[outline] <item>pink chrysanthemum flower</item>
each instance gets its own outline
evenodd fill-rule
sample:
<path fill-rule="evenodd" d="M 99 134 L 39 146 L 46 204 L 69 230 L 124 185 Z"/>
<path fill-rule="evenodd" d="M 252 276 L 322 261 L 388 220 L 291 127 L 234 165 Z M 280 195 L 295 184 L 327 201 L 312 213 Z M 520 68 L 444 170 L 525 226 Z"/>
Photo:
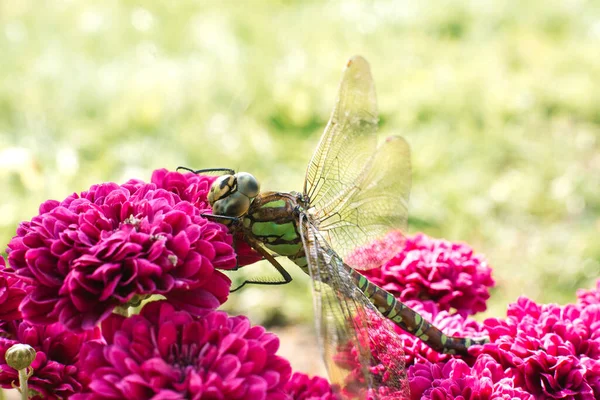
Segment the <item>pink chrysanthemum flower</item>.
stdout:
<path fill-rule="evenodd" d="M 600 305 L 581 307 L 574 305 L 561 306 L 555 305 L 539 305 L 524 297 L 509 306 L 506 320 L 492 318 L 485 321 L 485 326 L 490 334 L 491 342 L 483 347 L 483 353 L 491 355 L 506 372 L 506 376 L 513 379 L 515 386 L 521 387 L 539 398 L 555 398 L 581 400 L 598 398 L 600 391 L 598 384 L 598 377 L 600 370 L 600 343 L 598 331 L 600 327 Z"/>
<path fill-rule="evenodd" d="M 518 388 L 514 387 L 509 379 L 502 378 L 502 370 L 493 360 L 482 358 L 471 368 L 463 360 L 457 359 L 451 359 L 445 363 L 424 363 L 411 366 L 408 370 L 408 374 L 411 391 L 411 399 L 436 400 L 440 399 L 475 400 L 510 399 L 535 400 L 532 395 Z"/>
<path fill-rule="evenodd" d="M 199 180 L 194 190 L 183 191 L 194 203 L 184 201 L 176 194 L 175 185 L 166 185 L 173 181 L 158 171 L 156 180 L 169 187 L 171 191 L 157 187 L 154 183 L 146 184 L 134 180 L 122 185 L 111 183 L 92 186 L 88 191 L 72 195 L 61 202 L 48 200 L 40 206 L 40 213 L 30 221 L 22 223 L 8 246 L 10 268 L 27 284 L 27 294 L 21 305 L 22 316 L 28 321 L 46 324 L 58 321 L 73 330 L 89 329 L 105 318 L 118 306 L 126 306 L 154 294 L 161 294 L 174 304 L 195 313 L 201 313 L 218 307 L 228 296 L 230 280 L 215 268 L 230 269 L 236 265 L 231 236 L 223 225 L 208 221 L 200 215 L 202 211 L 197 207 L 205 197 L 208 183 L 190 173 L 188 179 Z"/>
<path fill-rule="evenodd" d="M 4 388 L 11 388 L 13 383 L 18 382 L 18 372 L 6 365 L 5 354 L 8 349 L 15 344 L 21 343 L 30 345 L 37 351 L 36 357 L 32 364 L 33 374 L 28 380 L 28 384 L 34 395 L 34 399 L 64 399 L 80 391 L 82 386 L 77 376 L 78 371 L 77 364 L 81 347 L 84 342 L 100 338 L 100 330 L 96 329 L 80 334 L 69 331 L 62 325 L 58 323 L 45 326 L 36 326 L 20 321 L 12 321 L 1 326 L 0 333 L 0 386 Z"/>
<path fill-rule="evenodd" d="M 223 312 L 212 312 L 202 317 L 195 317 L 184 311 L 176 311 L 167 301 L 148 303 L 139 314 L 129 318 L 113 315 L 103 322 L 102 327 L 107 344 L 90 343 L 83 349 L 80 362 L 85 389 L 81 394 L 74 396 L 72 400 L 93 399 L 248 399 L 286 399 L 284 388 L 291 375 L 290 363 L 276 354 L 279 344 L 278 338 L 259 326 L 252 327 L 246 317 L 229 317 Z"/>
<path fill-rule="evenodd" d="M 486 309 L 486 302 L 490 295 L 489 290 L 494 284 L 491 274 L 491 269 L 481 255 L 475 255 L 470 247 L 465 244 L 430 238 L 423 234 L 418 234 L 413 237 L 405 237 L 399 232 L 391 232 L 383 240 L 389 250 L 389 243 L 397 244 L 397 254 L 381 267 L 361 271 L 366 277 L 401 300 L 433 300 L 441 310 L 454 311 L 462 315 L 472 315 Z M 371 246 L 377 247 L 377 242 Z"/>
<path fill-rule="evenodd" d="M 577 303 L 584 306 L 594 304 L 600 304 L 600 278 L 596 283 L 596 288 L 589 290 L 585 289 L 581 289 L 577 290 Z"/>
<path fill-rule="evenodd" d="M 26 294 L 23 282 L 16 278 L 4 273 L 5 267 L 5 259 L 0 255 L 0 321 L 10 321 L 20 319 L 22 318 L 21 314 L 18 308 L 22 300 Z"/>
<path fill-rule="evenodd" d="M 294 400 L 337 400 L 338 398 L 334 393 L 331 386 L 327 380 L 321 377 L 317 376 L 310 378 L 307 374 L 296 372 L 292 376 L 289 382 L 285 386 L 285 392 Z"/>
<path fill-rule="evenodd" d="M 186 201 L 191 203 L 203 213 L 211 213 L 211 208 L 208 202 L 207 197 L 208 193 L 213 182 L 216 180 L 217 176 L 198 175 L 191 173 L 181 173 L 169 171 L 165 169 L 154 170 L 151 179 L 151 183 L 155 184 L 158 188 L 164 189 L 177 195 L 182 201 Z"/>

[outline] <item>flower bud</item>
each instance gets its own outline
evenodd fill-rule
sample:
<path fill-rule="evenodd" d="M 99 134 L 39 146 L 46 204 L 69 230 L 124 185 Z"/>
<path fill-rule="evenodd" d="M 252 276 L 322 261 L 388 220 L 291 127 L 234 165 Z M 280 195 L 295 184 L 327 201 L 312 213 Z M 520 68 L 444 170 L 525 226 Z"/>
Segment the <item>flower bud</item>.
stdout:
<path fill-rule="evenodd" d="M 21 370 L 26 368 L 30 366 L 36 356 L 36 351 L 31 346 L 24 344 L 15 344 L 8 349 L 5 354 L 5 360 L 8 365 L 16 370 Z"/>

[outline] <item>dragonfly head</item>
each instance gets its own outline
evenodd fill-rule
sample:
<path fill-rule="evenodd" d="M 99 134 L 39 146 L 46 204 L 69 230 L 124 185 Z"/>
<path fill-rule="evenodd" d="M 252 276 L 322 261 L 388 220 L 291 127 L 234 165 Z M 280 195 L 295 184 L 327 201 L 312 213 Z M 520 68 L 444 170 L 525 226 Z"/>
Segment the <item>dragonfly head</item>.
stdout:
<path fill-rule="evenodd" d="M 213 182 L 208 195 L 208 200 L 213 210 L 213 214 L 234 217 L 241 217 L 247 213 L 253 200 L 259 193 L 260 185 L 254 176 L 245 172 L 240 172 L 233 175 L 222 175 Z"/>

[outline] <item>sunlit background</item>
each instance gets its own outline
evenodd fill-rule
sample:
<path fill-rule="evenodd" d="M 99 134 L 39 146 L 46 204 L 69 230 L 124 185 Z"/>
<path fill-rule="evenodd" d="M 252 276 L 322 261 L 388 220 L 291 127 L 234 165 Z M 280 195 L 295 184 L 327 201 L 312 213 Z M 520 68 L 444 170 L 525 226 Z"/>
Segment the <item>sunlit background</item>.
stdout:
<path fill-rule="evenodd" d="M 490 260 L 497 283 L 487 315 L 503 316 L 507 304 L 523 294 L 541 302 L 572 302 L 576 288 L 592 286 L 600 270 L 600 3 L 591 1 L 407 1 L 341 2 L 76 1 L 2 0 L 0 10 L 0 240 L 5 247 L 20 221 L 31 219 L 44 199 L 60 199 L 100 182 L 150 178 L 151 170 L 182 165 L 198 168 L 229 167 L 252 172 L 267 190 L 301 190 L 305 168 L 328 118 L 343 65 L 349 56 L 360 53 L 370 62 L 379 97 L 382 134 L 402 134 L 412 146 L 414 171 L 410 231 L 467 243 Z M 283 287 L 252 287 L 232 295 L 226 309 L 234 314 L 244 314 L 281 335 L 283 353 L 299 371 L 322 372 L 313 330 L 310 285 L 292 264 L 284 264 L 294 271 L 295 282 Z"/>

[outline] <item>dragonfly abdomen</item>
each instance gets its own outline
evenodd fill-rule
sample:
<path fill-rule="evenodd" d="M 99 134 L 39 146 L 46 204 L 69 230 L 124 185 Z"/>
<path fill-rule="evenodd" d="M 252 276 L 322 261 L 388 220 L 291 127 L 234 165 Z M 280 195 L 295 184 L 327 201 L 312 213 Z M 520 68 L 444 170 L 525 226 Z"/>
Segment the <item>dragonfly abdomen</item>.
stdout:
<path fill-rule="evenodd" d="M 418 338 L 438 352 L 448 354 L 456 354 L 467 356 L 469 347 L 475 345 L 482 345 L 488 342 L 488 338 L 482 338 L 476 339 L 447 336 L 437 328 L 412 309 L 396 299 L 393 295 L 371 282 L 362 275 L 344 263 L 344 266 L 351 276 L 356 285 L 377 308 L 383 316 L 389 319 L 402 329 Z"/>

